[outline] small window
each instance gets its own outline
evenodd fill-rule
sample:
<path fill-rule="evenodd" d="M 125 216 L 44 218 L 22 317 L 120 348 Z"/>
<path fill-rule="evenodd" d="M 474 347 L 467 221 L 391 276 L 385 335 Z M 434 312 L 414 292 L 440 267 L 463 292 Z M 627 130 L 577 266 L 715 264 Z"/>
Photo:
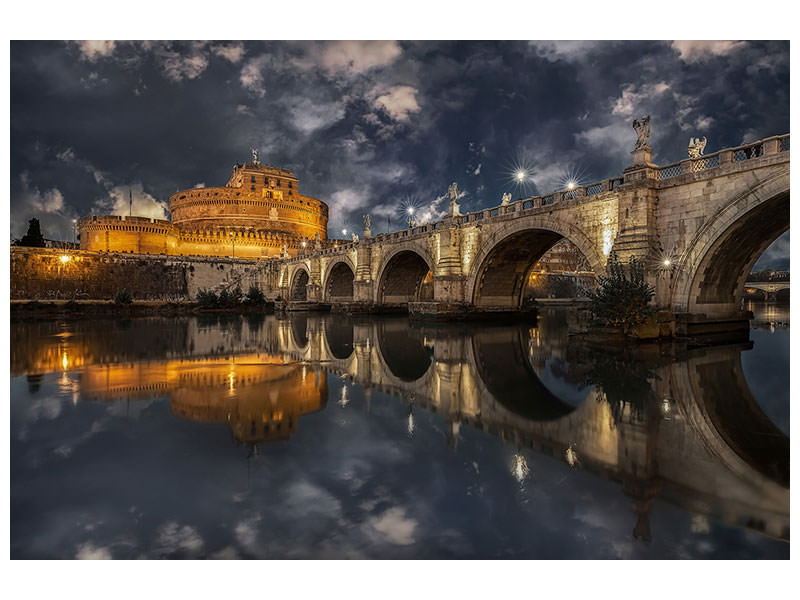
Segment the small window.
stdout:
<path fill-rule="evenodd" d="M 281 180 L 277 180 L 276 185 L 278 186 L 276 187 L 281 187 Z"/>
<path fill-rule="evenodd" d="M 292 182 L 290 180 L 288 183 L 288 186 L 291 190 L 292 186 Z"/>
<path fill-rule="evenodd" d="M 251 176 L 251 183 L 255 183 L 255 176 Z"/>
<path fill-rule="evenodd" d="M 267 185 L 268 185 L 269 182 L 267 177 L 265 177 L 264 180 L 264 184 Z"/>
<path fill-rule="evenodd" d="M 253 185 L 251 185 L 251 191 L 254 191 L 255 190 L 255 186 Z"/>

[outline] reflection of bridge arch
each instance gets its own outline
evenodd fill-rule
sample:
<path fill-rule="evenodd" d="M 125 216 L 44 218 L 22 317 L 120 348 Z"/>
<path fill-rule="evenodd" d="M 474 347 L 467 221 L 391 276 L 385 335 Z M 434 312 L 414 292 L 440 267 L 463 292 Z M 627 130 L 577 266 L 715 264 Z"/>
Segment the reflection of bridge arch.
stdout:
<path fill-rule="evenodd" d="M 304 268 L 297 268 L 293 274 L 290 285 L 290 300 L 307 300 L 307 286 L 309 279 L 309 272 Z"/>
<path fill-rule="evenodd" d="M 789 228 L 789 169 L 787 168 L 752 188 L 745 189 L 703 225 L 680 258 L 676 270 L 676 281 L 672 288 L 672 309 L 676 312 L 715 314 L 730 314 L 738 311 L 744 292 L 745 280 L 757 260 L 770 244 Z"/>
<path fill-rule="evenodd" d="M 430 371 L 433 357 L 433 352 L 424 345 L 424 339 L 422 333 L 416 329 L 409 328 L 407 322 L 392 319 L 378 322 L 375 331 L 375 344 L 378 356 L 386 370 L 398 382 L 410 383 L 419 381 Z"/>
<path fill-rule="evenodd" d="M 483 245 L 473 261 L 466 281 L 465 294 L 477 306 L 496 306 L 519 307 L 529 271 L 545 252 L 561 239 L 566 238 L 576 245 L 588 261 L 595 273 L 602 273 L 606 261 L 586 234 L 573 225 L 545 215 L 536 215 L 513 221 L 495 231 Z"/>
<path fill-rule="evenodd" d="M 348 256 L 344 256 L 331 261 L 326 270 L 324 280 L 324 300 L 329 301 L 352 301 L 353 299 L 355 268 Z"/>
<path fill-rule="evenodd" d="M 326 319 L 324 323 L 324 333 L 323 340 L 327 351 L 334 359 L 341 360 L 347 360 L 353 354 L 354 346 L 354 326 L 352 320 L 343 314 L 341 317 Z"/>
<path fill-rule="evenodd" d="M 304 314 L 299 314 L 291 316 L 290 323 L 292 336 L 294 343 L 298 349 L 302 349 L 308 347 L 309 343 L 308 330 L 308 316 Z"/>
<path fill-rule="evenodd" d="M 556 420 L 567 415 L 573 411 L 574 407 L 555 396 L 540 380 L 527 357 L 528 343 L 523 338 L 523 328 L 505 328 L 487 328 L 475 333 L 472 339 L 472 348 L 476 371 L 481 381 L 492 396 L 507 409 L 516 414 L 535 421 L 545 421 Z"/>
<path fill-rule="evenodd" d="M 383 257 L 378 270 L 378 284 L 375 290 L 375 302 L 389 304 L 404 304 L 415 301 L 433 300 L 433 266 L 435 262 L 423 246 L 416 244 L 401 244 Z"/>

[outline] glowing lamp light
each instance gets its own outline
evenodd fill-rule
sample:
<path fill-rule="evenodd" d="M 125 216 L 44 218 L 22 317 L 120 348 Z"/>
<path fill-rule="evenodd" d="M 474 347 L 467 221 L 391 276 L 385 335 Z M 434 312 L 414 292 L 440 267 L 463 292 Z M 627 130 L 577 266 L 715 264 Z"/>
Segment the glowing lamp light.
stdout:
<path fill-rule="evenodd" d="M 525 177 L 525 172 L 523 171 L 518 171 L 516 174 L 516 176 L 517 180 L 521 182 Z"/>
<path fill-rule="evenodd" d="M 347 235 L 347 229 L 342 229 L 342 235 L 345 236 Z"/>
<path fill-rule="evenodd" d="M 302 247 L 305 248 L 307 244 L 305 240 L 302 243 Z"/>
<path fill-rule="evenodd" d="M 663 261 L 664 266 L 669 267 L 671 263 L 670 258 L 669 260 L 668 258 Z"/>
<path fill-rule="evenodd" d="M 62 263 L 66 263 L 70 261 L 71 259 L 72 258 L 68 255 L 62 255 L 61 257 L 60 255 L 60 260 Z"/>
<path fill-rule="evenodd" d="M 565 458 L 570 467 L 574 467 L 578 460 L 577 455 L 575 451 L 571 445 L 565 452 Z"/>
<path fill-rule="evenodd" d="M 570 190 L 574 189 L 576 186 L 575 182 L 573 181 L 569 181 L 567 185 L 567 189 Z"/>
<path fill-rule="evenodd" d="M 409 215 L 413 215 L 414 213 L 414 207 L 410 206 L 411 207 L 408 207 L 407 211 Z"/>

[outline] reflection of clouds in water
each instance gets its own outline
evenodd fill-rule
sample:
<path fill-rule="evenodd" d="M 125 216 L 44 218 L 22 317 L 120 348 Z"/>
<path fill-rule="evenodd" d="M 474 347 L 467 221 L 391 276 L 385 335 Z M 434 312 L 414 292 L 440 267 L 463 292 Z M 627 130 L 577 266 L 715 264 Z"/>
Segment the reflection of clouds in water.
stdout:
<path fill-rule="evenodd" d="M 406 516 L 406 509 L 403 507 L 394 507 L 387 510 L 377 517 L 372 517 L 363 525 L 370 534 L 373 531 L 381 535 L 383 539 L 393 544 L 402 545 L 409 545 L 415 543 L 414 533 L 419 523 L 414 519 Z"/>
<path fill-rule="evenodd" d="M 81 560 L 108 560 L 112 559 L 112 555 L 110 549 L 106 547 L 95 547 L 90 541 L 79 546 L 75 558 Z"/>
<path fill-rule="evenodd" d="M 198 532 L 194 527 L 187 525 L 181 525 L 173 520 L 164 524 L 159 528 L 156 541 L 157 546 L 148 554 L 154 557 L 169 557 L 177 554 L 184 555 L 188 557 L 197 557 L 201 556 L 204 548 L 204 542 Z"/>

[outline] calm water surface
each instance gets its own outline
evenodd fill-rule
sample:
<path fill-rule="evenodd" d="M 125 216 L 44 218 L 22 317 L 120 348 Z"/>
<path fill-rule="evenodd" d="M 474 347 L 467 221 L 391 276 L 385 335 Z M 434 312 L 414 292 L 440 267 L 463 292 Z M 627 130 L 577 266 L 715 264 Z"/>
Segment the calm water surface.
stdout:
<path fill-rule="evenodd" d="M 11 557 L 25 558 L 789 558 L 789 307 L 756 305 L 749 343 L 632 353 L 594 347 L 567 333 L 570 316 L 562 311 L 542 315 L 537 322 L 508 325 L 416 325 L 403 318 L 353 319 L 335 315 L 12 322 L 11 334 Z"/>

